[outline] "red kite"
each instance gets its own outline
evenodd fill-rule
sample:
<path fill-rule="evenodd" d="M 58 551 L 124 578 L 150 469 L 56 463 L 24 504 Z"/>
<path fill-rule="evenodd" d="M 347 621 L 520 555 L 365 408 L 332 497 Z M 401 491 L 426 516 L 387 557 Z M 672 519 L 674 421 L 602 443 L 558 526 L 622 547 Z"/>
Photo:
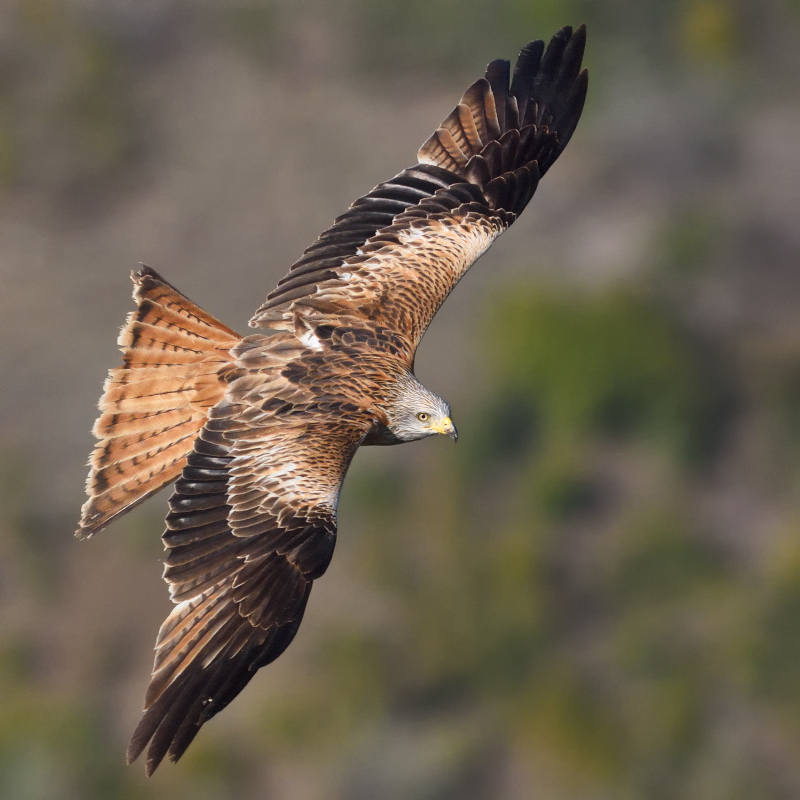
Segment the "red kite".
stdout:
<path fill-rule="evenodd" d="M 124 366 L 111 371 L 105 385 L 79 535 L 90 536 L 176 478 L 163 538 L 167 550 L 165 575 L 175 607 L 159 631 L 154 669 L 142 717 L 128 749 L 130 762 L 148 746 L 146 770 L 150 775 L 164 758 L 179 759 L 204 723 L 232 701 L 259 669 L 283 654 L 299 627 L 313 582 L 325 573 L 335 548 L 337 499 L 348 467 L 359 446 L 399 444 L 439 433 L 457 438 L 448 404 L 421 385 L 412 372 L 416 348 L 437 310 L 467 270 L 526 207 L 542 177 L 566 146 L 580 118 L 587 90 L 587 72 L 581 70 L 586 28 L 562 28 L 547 46 L 536 40 L 522 50 L 512 76 L 509 61 L 495 60 L 418 152 L 418 163 L 358 199 L 294 264 L 249 323 L 261 331 L 243 338 L 197 307 L 149 267 L 133 274 L 137 306 L 120 335 Z"/>

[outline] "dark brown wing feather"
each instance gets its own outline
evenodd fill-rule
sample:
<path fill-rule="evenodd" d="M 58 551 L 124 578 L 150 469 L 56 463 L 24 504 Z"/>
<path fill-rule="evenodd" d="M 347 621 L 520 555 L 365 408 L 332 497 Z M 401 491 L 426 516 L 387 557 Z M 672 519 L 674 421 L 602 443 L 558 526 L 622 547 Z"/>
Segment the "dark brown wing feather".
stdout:
<path fill-rule="evenodd" d="M 560 29 L 545 50 L 543 42 L 532 42 L 522 50 L 512 78 L 509 61 L 496 60 L 487 67 L 486 76 L 469 87 L 460 102 L 419 151 L 419 162 L 361 198 L 308 248 L 249 323 L 256 327 L 281 326 L 298 307 L 333 315 L 360 316 L 394 328 L 416 346 L 436 311 L 466 270 L 522 212 L 535 191 L 539 180 L 567 145 L 580 117 L 587 89 L 587 73 L 579 71 L 585 43 L 585 27 Z"/>
<path fill-rule="evenodd" d="M 213 628 L 216 639 L 204 642 L 196 650 L 196 657 L 186 663 L 185 668 L 158 692 L 148 692 L 152 697 L 132 738 L 128 751 L 128 763 L 134 761 L 149 744 L 146 767 L 147 774 L 151 775 L 167 754 L 176 762 L 190 745 L 204 723 L 224 709 L 250 681 L 258 669 L 270 663 L 283 653 L 293 639 L 299 627 L 311 588 L 308 581 L 301 601 L 294 606 L 294 618 L 289 622 L 266 629 L 254 629 L 239 613 L 231 597 L 222 597 L 214 609 L 222 623 Z"/>
<path fill-rule="evenodd" d="M 236 697 L 258 668 L 271 662 L 288 646 L 300 624 L 313 581 L 325 572 L 335 547 L 337 496 L 352 456 L 372 423 L 370 417 L 336 396 L 334 386 L 326 399 L 326 413 L 320 414 L 313 395 L 316 372 L 303 367 L 296 348 L 276 336 L 245 339 L 235 353 L 237 366 L 249 365 L 248 372 L 230 383 L 226 398 L 212 410 L 171 496 L 164 542 L 168 549 L 165 573 L 176 608 L 159 631 L 154 669 L 143 717 L 132 738 L 128 756 L 132 761 L 148 746 L 147 771 L 151 774 L 166 755 L 177 761 L 203 724 Z"/>

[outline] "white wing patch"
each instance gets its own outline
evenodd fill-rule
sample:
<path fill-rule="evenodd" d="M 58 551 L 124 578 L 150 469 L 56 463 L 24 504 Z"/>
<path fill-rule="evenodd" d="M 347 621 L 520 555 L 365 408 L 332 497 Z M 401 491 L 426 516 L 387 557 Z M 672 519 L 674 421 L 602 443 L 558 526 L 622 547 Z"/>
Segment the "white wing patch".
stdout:
<path fill-rule="evenodd" d="M 309 330 L 299 337 L 299 339 L 307 348 L 314 350 L 322 350 L 322 344 L 319 339 L 313 331 Z"/>

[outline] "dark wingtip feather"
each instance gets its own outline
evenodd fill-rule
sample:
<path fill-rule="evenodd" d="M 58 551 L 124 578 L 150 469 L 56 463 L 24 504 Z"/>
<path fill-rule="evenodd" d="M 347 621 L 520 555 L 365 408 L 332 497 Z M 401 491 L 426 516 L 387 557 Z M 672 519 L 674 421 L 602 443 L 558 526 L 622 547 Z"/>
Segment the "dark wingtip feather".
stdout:
<path fill-rule="evenodd" d="M 522 48 L 515 65 L 510 90 L 510 94 L 516 99 L 520 124 L 524 120 L 528 102 L 531 97 L 535 77 L 539 68 L 544 51 L 544 42 L 540 40 L 534 40 Z"/>
<path fill-rule="evenodd" d="M 252 679 L 258 669 L 269 664 L 283 653 L 295 637 L 305 610 L 312 585 L 310 581 L 295 609 L 295 617 L 292 621 L 265 631 L 252 627 L 249 621 L 239 616 L 232 620 L 229 627 L 231 632 L 226 647 L 204 667 L 202 651 L 187 669 L 161 692 L 146 709 L 131 739 L 127 752 L 127 763 L 131 764 L 146 750 L 145 772 L 150 777 L 166 757 L 174 763 L 180 759 L 205 723 L 231 703 Z"/>
<path fill-rule="evenodd" d="M 558 140 L 557 155 L 562 152 L 570 140 L 579 122 L 586 99 L 588 88 L 588 69 L 583 69 L 578 75 L 573 84 L 572 89 L 566 103 L 566 109 L 562 116 L 558 130 Z"/>
<path fill-rule="evenodd" d="M 497 117 L 501 132 L 505 130 L 508 107 L 511 66 L 509 60 L 496 59 L 487 66 L 485 77 L 489 84 L 495 100 Z"/>
<path fill-rule="evenodd" d="M 587 72 L 580 70 L 586 43 L 586 25 L 582 24 L 575 29 L 567 25 L 558 30 L 546 46 L 543 40 L 533 40 L 523 47 L 511 74 L 510 62 L 500 59 L 489 62 L 484 80 L 471 85 L 460 102 L 472 111 L 475 128 L 482 132 L 484 122 L 494 126 L 480 148 L 475 147 L 469 124 L 464 122 L 461 112 L 452 114 L 441 124 L 448 141 L 435 136 L 419 151 L 422 163 L 444 164 L 467 181 L 488 191 L 486 197 L 492 209 L 509 211 L 518 216 L 524 206 L 521 200 L 536 182 L 507 176 L 535 161 L 537 178 L 544 174 L 563 151 L 575 130 L 583 108 L 587 85 Z M 453 155 L 454 151 L 466 159 L 463 164 Z"/>

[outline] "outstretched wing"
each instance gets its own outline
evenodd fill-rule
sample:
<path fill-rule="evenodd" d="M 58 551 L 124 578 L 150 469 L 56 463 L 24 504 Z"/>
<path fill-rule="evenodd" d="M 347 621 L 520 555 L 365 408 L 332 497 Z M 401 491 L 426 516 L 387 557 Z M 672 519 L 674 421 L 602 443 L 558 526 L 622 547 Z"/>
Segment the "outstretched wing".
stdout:
<path fill-rule="evenodd" d="M 336 397 L 325 398 L 325 410 L 308 402 L 308 388 L 283 378 L 250 374 L 233 382 L 226 398 L 212 409 L 172 495 L 164 540 L 168 549 L 165 573 L 176 607 L 159 630 L 153 676 L 146 698 L 145 713 L 129 744 L 128 759 L 132 762 L 149 744 L 146 769 L 150 775 L 166 755 L 177 761 L 205 722 L 229 704 L 259 669 L 279 656 L 291 642 L 301 622 L 313 580 L 322 575 L 330 562 L 336 538 L 336 507 L 341 483 L 354 453 L 370 424 L 338 407 Z M 254 354 L 268 361 L 275 342 Z M 236 353 L 247 359 L 247 339 Z"/>
<path fill-rule="evenodd" d="M 443 301 L 471 265 L 525 208 L 543 175 L 566 146 L 580 118 L 587 89 L 588 74 L 580 69 L 585 43 L 585 29 L 583 25 L 574 32 L 568 26 L 558 31 L 545 51 L 543 41 L 533 41 L 522 50 L 511 79 L 510 63 L 499 59 L 488 65 L 485 77 L 471 86 L 453 111 L 419 151 L 419 163 L 360 198 L 296 262 L 249 323 L 256 327 L 280 327 L 296 311 L 317 312 L 330 316 L 360 316 L 399 332 L 415 347 Z"/>

